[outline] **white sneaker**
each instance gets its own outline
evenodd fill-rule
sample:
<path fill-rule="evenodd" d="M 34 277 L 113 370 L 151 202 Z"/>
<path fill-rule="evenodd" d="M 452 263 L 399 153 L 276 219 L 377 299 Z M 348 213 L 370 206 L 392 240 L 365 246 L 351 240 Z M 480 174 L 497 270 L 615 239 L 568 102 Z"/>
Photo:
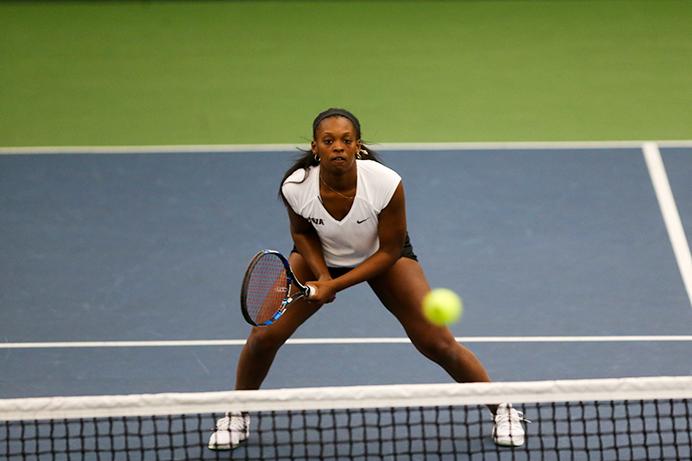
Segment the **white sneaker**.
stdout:
<path fill-rule="evenodd" d="M 498 406 L 494 419 L 493 437 L 495 444 L 502 446 L 516 447 L 524 445 L 525 439 L 525 433 L 521 422 L 525 420 L 522 413 L 516 410 L 508 403 L 503 403 Z"/>
<path fill-rule="evenodd" d="M 214 450 L 228 450 L 236 448 L 249 437 L 250 419 L 248 413 L 230 412 L 224 417 L 217 420 L 215 429 L 209 438 L 208 448 Z"/>

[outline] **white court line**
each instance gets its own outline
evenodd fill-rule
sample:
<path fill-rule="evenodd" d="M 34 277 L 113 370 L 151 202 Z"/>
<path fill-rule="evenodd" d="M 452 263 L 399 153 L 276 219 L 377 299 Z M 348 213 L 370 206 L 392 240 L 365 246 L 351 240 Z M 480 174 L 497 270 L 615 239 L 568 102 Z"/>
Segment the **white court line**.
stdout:
<path fill-rule="evenodd" d="M 689 247 L 679 214 L 657 143 L 649 142 L 644 144 L 642 149 L 659 205 L 667 230 L 683 282 L 687 292 L 689 301 L 692 307 L 692 260 Z"/>
<path fill-rule="evenodd" d="M 0 147 L 0 155 L 72 154 L 136 154 L 179 153 L 222 153 L 296 151 L 297 148 L 306 149 L 308 144 L 216 144 L 212 145 L 166 145 L 144 146 L 52 146 Z M 645 141 L 566 141 L 544 142 L 474 142 L 388 143 L 372 144 L 373 149 L 384 151 L 398 150 L 419 151 L 450 150 L 518 150 L 527 149 L 531 150 L 556 149 L 641 148 Z M 658 141 L 658 145 L 664 147 L 692 147 L 692 140 L 665 140 Z"/>
<path fill-rule="evenodd" d="M 128 341 L 77 341 L 55 342 L 12 342 L 0 343 L 0 349 L 42 349 L 65 348 L 107 348 L 130 347 L 197 347 L 220 346 L 241 346 L 245 344 L 245 339 L 221 339 L 219 340 L 160 340 Z M 457 341 L 465 344 L 472 343 L 570 343 L 579 342 L 588 343 L 611 342 L 692 342 L 692 335 L 634 335 L 630 336 L 500 336 L 456 337 Z M 403 337 L 364 337 L 360 338 L 293 338 L 288 340 L 286 344 L 291 345 L 346 345 L 375 344 L 410 344 L 410 339 Z"/>

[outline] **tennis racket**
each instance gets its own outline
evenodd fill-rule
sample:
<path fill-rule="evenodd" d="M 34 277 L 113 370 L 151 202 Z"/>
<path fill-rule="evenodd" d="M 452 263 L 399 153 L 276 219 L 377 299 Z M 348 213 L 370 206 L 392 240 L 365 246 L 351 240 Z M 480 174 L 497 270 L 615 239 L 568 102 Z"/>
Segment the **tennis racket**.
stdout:
<path fill-rule="evenodd" d="M 262 250 L 253 257 L 244 276 L 241 292 L 241 309 L 243 316 L 247 322 L 254 326 L 267 326 L 276 322 L 284 313 L 290 304 L 302 298 L 312 296 L 313 288 L 302 284 L 294 275 L 286 258 L 279 252 L 272 250 Z"/>

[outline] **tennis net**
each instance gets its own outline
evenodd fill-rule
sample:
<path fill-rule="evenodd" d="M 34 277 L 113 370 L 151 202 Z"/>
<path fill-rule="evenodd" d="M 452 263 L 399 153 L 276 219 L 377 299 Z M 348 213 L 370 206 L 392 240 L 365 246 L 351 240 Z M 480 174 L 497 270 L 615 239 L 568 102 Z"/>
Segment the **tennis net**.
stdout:
<path fill-rule="evenodd" d="M 295 460 L 410 460 L 688 460 L 692 458 L 692 426 L 689 401 L 692 396 L 692 377 L 639 378 L 493 383 L 367 386 L 197 393 L 179 393 L 112 396 L 30 398 L 0 400 L 0 458 L 8 460 L 192 460 L 215 459 L 262 460 L 276 459 Z M 526 425 L 526 442 L 520 447 L 502 448 L 492 442 L 492 416 L 485 405 L 511 401 L 532 423 Z M 209 450 L 208 441 L 216 420 L 229 410 L 249 413 L 252 428 L 248 440 L 231 451 Z"/>

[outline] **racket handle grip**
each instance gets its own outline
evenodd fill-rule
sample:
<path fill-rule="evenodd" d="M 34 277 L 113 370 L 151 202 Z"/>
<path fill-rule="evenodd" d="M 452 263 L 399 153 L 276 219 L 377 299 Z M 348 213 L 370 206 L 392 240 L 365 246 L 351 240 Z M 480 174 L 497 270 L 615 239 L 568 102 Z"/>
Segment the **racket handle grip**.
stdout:
<path fill-rule="evenodd" d="M 313 296 L 316 292 L 316 289 L 313 287 L 309 285 L 307 285 L 306 295 L 308 298 Z"/>

